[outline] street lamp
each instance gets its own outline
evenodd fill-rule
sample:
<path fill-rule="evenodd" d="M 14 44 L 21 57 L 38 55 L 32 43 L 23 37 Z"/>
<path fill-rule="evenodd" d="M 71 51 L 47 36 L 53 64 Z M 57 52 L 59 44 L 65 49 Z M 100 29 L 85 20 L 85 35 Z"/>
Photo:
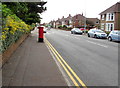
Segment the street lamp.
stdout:
<path fill-rule="evenodd" d="M 85 13 L 85 17 L 84 22 L 85 20 L 84 25 L 84 35 L 86 32 L 86 11 Z"/>

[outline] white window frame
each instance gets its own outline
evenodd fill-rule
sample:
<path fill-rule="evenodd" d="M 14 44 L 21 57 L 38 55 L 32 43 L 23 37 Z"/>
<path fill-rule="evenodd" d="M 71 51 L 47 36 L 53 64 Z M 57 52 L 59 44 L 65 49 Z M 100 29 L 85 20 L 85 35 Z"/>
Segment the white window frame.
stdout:
<path fill-rule="evenodd" d="M 111 20 L 115 21 L 114 20 L 114 13 L 111 13 Z"/>
<path fill-rule="evenodd" d="M 105 31 L 110 31 L 114 30 L 114 23 L 106 23 L 106 27 Z M 112 28 L 112 29 L 111 30 L 111 28 Z"/>
<path fill-rule="evenodd" d="M 105 24 L 103 23 L 101 23 L 101 29 L 104 30 L 104 28 Z"/>
<path fill-rule="evenodd" d="M 70 25 L 72 22 L 70 19 L 69 21 Z"/>
<path fill-rule="evenodd" d="M 107 13 L 106 20 L 107 21 L 114 21 L 115 15 L 114 13 Z M 113 18 L 113 19 L 112 20 L 112 18 Z"/>
<path fill-rule="evenodd" d="M 62 21 L 62 26 L 65 25 L 65 21 Z"/>

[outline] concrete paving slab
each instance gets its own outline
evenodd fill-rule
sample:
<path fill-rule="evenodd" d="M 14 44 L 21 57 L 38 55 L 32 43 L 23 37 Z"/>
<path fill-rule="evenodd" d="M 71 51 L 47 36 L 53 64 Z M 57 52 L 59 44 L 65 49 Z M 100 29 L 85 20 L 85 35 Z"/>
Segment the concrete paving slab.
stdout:
<path fill-rule="evenodd" d="M 57 66 L 46 46 L 45 43 L 38 43 L 37 40 L 37 30 L 34 30 L 31 34 L 21 45 L 15 52 L 11 57 L 9 61 L 4 65 L 2 69 L 3 77 L 3 86 L 67 86 L 67 82 L 66 84 L 65 80 Z"/>

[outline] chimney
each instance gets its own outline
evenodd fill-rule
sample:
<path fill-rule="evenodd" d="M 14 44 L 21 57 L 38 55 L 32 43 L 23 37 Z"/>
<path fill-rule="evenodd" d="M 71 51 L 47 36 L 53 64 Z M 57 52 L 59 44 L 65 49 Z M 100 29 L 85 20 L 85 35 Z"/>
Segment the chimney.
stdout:
<path fill-rule="evenodd" d="M 69 17 L 71 17 L 71 14 L 69 14 Z"/>
<path fill-rule="evenodd" d="M 82 15 L 83 17 L 83 13 L 82 11 Z"/>

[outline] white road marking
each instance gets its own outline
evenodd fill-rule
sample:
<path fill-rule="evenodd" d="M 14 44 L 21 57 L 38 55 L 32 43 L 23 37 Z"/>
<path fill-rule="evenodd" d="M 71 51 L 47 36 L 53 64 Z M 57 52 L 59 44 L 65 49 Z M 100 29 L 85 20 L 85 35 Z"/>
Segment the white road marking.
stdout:
<path fill-rule="evenodd" d="M 99 43 L 96 43 L 97 42 L 89 41 L 89 40 L 92 40 L 92 39 L 86 40 L 88 42 L 92 44 L 94 44 L 105 48 L 108 48 L 108 46 Z M 82 35 L 73 35 L 72 36 L 67 34 L 65 35 L 66 37 L 74 37 L 75 39 L 80 39 L 80 38 Z M 52 32 L 53 34 L 54 32 Z M 93 39 L 94 40 L 94 39 Z"/>
<path fill-rule="evenodd" d="M 100 46 L 107 48 L 108 48 L 108 46 L 98 43 L 87 40 L 86 39 L 87 42 Z"/>

